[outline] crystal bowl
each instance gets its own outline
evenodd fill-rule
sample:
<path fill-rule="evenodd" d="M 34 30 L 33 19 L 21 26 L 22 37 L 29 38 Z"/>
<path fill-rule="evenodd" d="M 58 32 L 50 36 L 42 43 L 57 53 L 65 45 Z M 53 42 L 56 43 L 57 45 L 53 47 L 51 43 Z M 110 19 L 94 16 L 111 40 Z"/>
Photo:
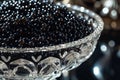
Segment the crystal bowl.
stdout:
<path fill-rule="evenodd" d="M 94 32 L 87 36 L 83 38 L 76 41 L 70 42 L 68 43 L 51 46 L 45 47 L 25 48 L 12 48 L 0 47 L 0 78 L 3 80 L 51 80 L 56 78 L 60 76 L 64 71 L 68 71 L 73 69 L 77 67 L 82 63 L 88 59 L 92 54 L 96 46 L 97 42 L 98 38 L 99 39 L 101 32 L 103 29 L 103 25 L 104 25 L 102 20 L 98 15 L 91 11 L 82 7 L 74 5 L 67 4 L 67 5 L 59 3 L 56 4 L 59 5 L 65 5 L 77 15 L 79 15 L 83 17 L 87 20 L 88 20 L 88 24 L 92 24 L 93 28 L 94 28 Z"/>

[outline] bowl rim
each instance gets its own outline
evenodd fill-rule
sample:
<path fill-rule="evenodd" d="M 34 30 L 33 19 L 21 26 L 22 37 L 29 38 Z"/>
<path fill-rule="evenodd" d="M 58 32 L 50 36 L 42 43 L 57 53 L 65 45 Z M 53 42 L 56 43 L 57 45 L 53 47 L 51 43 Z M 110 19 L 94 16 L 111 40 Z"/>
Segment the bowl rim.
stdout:
<path fill-rule="evenodd" d="M 78 46 L 83 43 L 86 43 L 87 41 L 91 41 L 92 39 L 96 37 L 100 34 L 101 34 L 101 33 L 103 29 L 104 24 L 103 21 L 100 16 L 95 13 L 92 11 L 81 6 L 74 5 L 68 4 L 63 4 L 69 8 L 74 9 L 72 10 L 76 10 L 80 12 L 84 13 L 88 15 L 96 20 L 98 24 L 97 27 L 93 32 L 93 33 L 90 34 L 81 39 L 80 39 L 70 42 L 56 45 L 44 47 L 45 46 L 41 47 L 27 48 L 14 48 L 0 47 L 0 52 L 9 53 L 29 53 L 38 52 L 42 52 L 40 51 L 45 52 L 50 51 L 59 50 L 72 47 L 77 46 Z M 61 5 L 61 3 L 56 3 L 59 5 Z"/>

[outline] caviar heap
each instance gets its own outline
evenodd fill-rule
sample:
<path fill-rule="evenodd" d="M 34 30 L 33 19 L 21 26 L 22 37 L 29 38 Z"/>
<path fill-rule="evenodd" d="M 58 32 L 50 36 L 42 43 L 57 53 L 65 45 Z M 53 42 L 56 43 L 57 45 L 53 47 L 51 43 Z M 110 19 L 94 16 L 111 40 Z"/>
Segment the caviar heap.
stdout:
<path fill-rule="evenodd" d="M 45 0 L 5 0 L 7 1 L 3 1 L 3 2 L 0 6 L 0 47 L 7 47 L 9 48 L 14 47 L 21 48 L 30 47 L 30 48 L 34 47 L 51 46 L 66 43 L 74 41 L 82 38 L 88 35 L 93 32 L 93 30 L 92 26 L 87 24 L 87 21 L 83 18 L 77 16 L 66 8 L 65 6 L 61 6 L 57 5 L 53 2 L 52 2 Z"/>

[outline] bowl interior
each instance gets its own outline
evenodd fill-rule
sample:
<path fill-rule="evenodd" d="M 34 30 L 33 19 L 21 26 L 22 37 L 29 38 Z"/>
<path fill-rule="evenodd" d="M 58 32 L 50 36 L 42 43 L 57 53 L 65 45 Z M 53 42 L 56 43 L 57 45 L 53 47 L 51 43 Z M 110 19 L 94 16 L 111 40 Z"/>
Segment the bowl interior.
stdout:
<path fill-rule="evenodd" d="M 45 46 L 41 47 L 29 48 L 12 48 L 0 47 L 0 51 L 3 52 L 18 53 L 22 53 L 31 52 L 29 53 L 33 52 L 31 53 L 35 52 L 46 51 L 50 51 L 63 49 L 76 46 L 81 44 L 83 43 L 87 43 L 85 42 L 90 41 L 100 34 L 103 29 L 103 25 L 104 25 L 102 20 L 98 15 L 93 12 L 89 10 L 84 8 L 85 7 L 80 7 L 75 5 L 65 4 L 59 3 L 55 3 L 58 5 L 62 6 L 66 6 L 70 9 L 69 10 L 73 11 L 76 15 L 84 17 L 87 21 L 88 19 L 88 23 L 93 25 L 94 29 L 94 32 L 87 36 L 81 39 L 74 41 L 62 44 L 51 46 L 43 47 Z"/>

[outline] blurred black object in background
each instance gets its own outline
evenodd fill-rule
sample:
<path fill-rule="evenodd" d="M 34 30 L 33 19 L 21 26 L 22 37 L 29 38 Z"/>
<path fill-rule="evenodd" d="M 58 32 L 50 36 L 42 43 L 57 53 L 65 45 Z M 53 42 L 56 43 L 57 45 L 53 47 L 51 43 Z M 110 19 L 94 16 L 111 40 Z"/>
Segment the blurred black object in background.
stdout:
<path fill-rule="evenodd" d="M 102 33 L 95 51 L 91 57 L 91 58 L 87 60 L 87 61 L 77 68 L 71 71 L 69 72 L 71 73 L 65 73 L 63 78 L 63 76 L 62 76 L 57 80 L 120 80 L 120 0 L 60 0 L 58 1 L 62 1 L 64 3 L 70 4 L 74 4 L 86 7 L 87 8 L 92 10 L 98 14 L 103 18 L 105 24 L 104 29 L 104 31 Z"/>

